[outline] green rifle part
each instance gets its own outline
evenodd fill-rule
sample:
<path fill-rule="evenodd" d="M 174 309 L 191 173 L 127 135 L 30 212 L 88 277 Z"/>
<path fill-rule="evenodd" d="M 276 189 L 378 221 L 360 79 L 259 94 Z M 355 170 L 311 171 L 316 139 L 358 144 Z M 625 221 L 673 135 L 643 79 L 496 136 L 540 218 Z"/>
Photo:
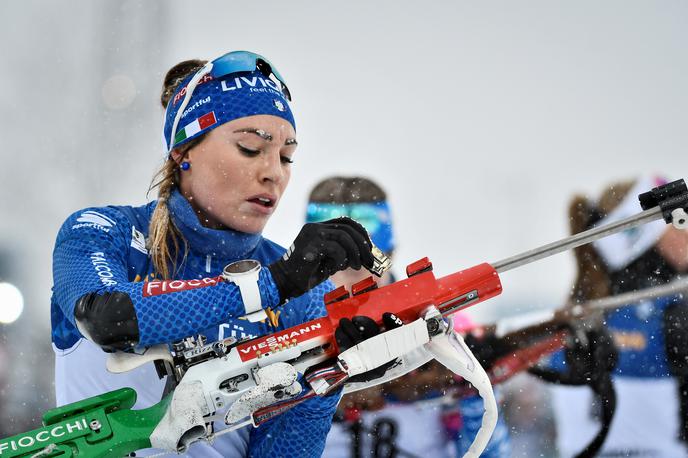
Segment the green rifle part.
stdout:
<path fill-rule="evenodd" d="M 123 388 L 47 411 L 43 416 L 44 427 L 8 438 L 0 441 L 0 458 L 87 457 L 99 458 L 124 457 L 137 450 L 151 447 L 150 436 L 162 418 L 171 399 L 171 394 L 151 407 L 140 410 L 131 410 L 136 401 L 137 393 L 131 388 Z"/>

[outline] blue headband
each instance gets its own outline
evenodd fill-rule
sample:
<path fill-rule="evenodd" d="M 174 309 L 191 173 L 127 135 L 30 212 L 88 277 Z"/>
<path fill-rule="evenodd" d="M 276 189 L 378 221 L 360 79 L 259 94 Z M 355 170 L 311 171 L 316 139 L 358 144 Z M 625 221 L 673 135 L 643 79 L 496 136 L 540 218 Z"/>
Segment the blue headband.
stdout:
<path fill-rule="evenodd" d="M 281 77 L 267 60 L 256 54 L 244 51 L 239 51 L 227 54 L 209 63 L 193 75 L 188 76 L 176 90 L 167 107 L 163 132 L 168 152 L 194 138 L 230 121 L 251 115 L 273 115 L 283 118 L 295 128 L 295 121 L 287 100 L 288 90 Z M 175 129 L 174 144 L 170 145 L 173 127 L 177 114 L 183 105 L 184 109 Z M 192 89 L 191 96 L 184 107 L 188 86 Z M 194 77 L 198 84 L 191 82 Z M 270 78 L 273 74 L 277 80 Z"/>
<path fill-rule="evenodd" d="M 372 241 L 379 249 L 388 254 L 394 249 L 394 239 L 392 230 L 391 217 L 389 206 L 385 200 L 380 202 L 339 204 L 310 202 L 307 207 L 306 222 L 319 222 L 343 216 L 348 216 L 363 225 L 370 235 Z"/>

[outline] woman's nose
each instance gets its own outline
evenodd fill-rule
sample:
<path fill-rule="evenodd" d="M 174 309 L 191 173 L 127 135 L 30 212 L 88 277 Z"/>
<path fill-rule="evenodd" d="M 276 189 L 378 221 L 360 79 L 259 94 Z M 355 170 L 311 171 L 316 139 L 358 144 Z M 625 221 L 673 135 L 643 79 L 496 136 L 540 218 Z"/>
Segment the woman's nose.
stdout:
<path fill-rule="evenodd" d="M 275 153 L 272 152 L 265 153 L 262 158 L 260 172 L 260 181 L 271 181 L 276 183 L 280 183 L 284 176 L 284 171 L 282 166 L 281 159 L 279 152 Z"/>

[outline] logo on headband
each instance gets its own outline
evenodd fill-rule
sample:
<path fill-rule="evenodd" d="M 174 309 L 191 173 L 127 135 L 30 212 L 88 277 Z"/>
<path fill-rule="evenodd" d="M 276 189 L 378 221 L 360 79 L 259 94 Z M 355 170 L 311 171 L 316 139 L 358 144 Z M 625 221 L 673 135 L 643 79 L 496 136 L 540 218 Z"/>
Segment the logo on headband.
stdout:
<path fill-rule="evenodd" d="M 182 100 L 186 94 L 188 85 L 188 82 L 187 85 L 184 87 L 174 96 L 173 101 L 173 106 L 175 106 L 178 102 Z M 210 74 L 203 76 L 198 83 L 197 86 L 199 86 L 214 79 L 213 78 Z"/>
<path fill-rule="evenodd" d="M 184 118 L 191 112 L 202 105 L 211 102 L 211 97 L 209 96 L 204 99 L 202 99 L 198 100 L 195 104 L 188 106 L 183 112 L 180 119 Z"/>
<path fill-rule="evenodd" d="M 164 128 L 165 150 L 170 150 L 207 131 L 235 119 L 261 114 L 272 115 L 281 117 L 291 124 L 295 125 L 289 105 L 276 82 L 266 77 L 259 71 L 245 72 L 242 76 L 216 77 L 207 76 L 200 79 L 201 87 L 183 85 L 168 106 Z M 193 94 L 185 105 L 184 100 L 189 94 Z"/>
<path fill-rule="evenodd" d="M 251 89 L 256 88 L 261 88 L 270 89 L 281 95 L 280 89 L 276 83 L 268 78 L 256 76 L 248 77 L 243 76 L 239 77 L 236 77 L 231 80 L 225 79 L 221 81 L 221 85 L 222 91 L 233 91 L 239 89 L 247 88 Z"/>

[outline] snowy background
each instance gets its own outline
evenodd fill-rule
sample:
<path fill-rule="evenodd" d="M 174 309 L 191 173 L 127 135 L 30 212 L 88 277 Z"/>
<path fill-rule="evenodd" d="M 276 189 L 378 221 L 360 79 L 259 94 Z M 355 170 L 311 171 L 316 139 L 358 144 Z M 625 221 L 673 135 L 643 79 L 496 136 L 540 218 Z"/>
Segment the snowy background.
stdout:
<path fill-rule="evenodd" d="M 2 142 L 0 174 L 0 281 L 12 282 L 24 293 L 25 313 L 12 325 L 0 325 L 0 358 L 0 433 L 11 434 L 37 422 L 21 413 L 37 414 L 52 402 L 52 354 L 49 349 L 49 307 L 52 245 L 58 228 L 68 213 L 85 206 L 144 203 L 152 175 L 162 161 L 160 89 L 165 71 L 180 60 L 191 58 L 214 58 L 229 50 L 249 49 L 267 56 L 285 77 L 293 95 L 299 144 L 290 188 L 265 234 L 284 245 L 290 243 L 302 224 L 307 193 L 318 180 L 332 174 L 361 174 L 378 180 L 389 192 L 398 241 L 397 272 L 419 257 L 430 256 L 439 275 L 487 261 L 496 261 L 567 235 L 566 206 L 574 192 L 596 195 L 605 183 L 649 173 L 662 173 L 671 178 L 688 177 L 688 1 L 435 1 L 320 2 L 138 1 L 79 0 L 67 3 L 27 0 L 0 2 L 0 127 Z M 572 256 L 564 254 L 503 275 L 505 294 L 475 311 L 482 321 L 526 309 L 557 306 L 566 296 L 573 274 Z"/>

